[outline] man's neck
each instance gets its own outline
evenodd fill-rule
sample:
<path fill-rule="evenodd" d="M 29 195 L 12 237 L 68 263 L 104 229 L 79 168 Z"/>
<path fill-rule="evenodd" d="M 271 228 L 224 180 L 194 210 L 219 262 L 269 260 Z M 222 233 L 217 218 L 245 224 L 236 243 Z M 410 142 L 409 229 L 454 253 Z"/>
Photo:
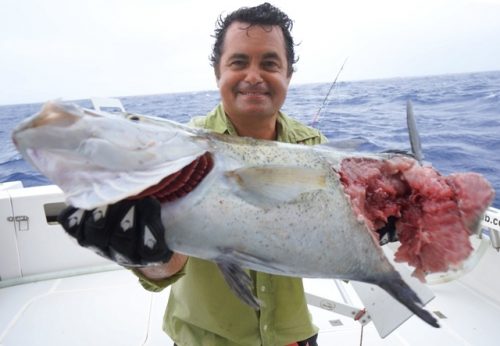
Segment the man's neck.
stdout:
<path fill-rule="evenodd" d="M 276 140 L 277 136 L 277 116 L 272 118 L 266 119 L 253 119 L 247 122 L 235 120 L 228 116 L 235 129 L 239 136 L 251 137 L 257 139 L 272 140 Z"/>

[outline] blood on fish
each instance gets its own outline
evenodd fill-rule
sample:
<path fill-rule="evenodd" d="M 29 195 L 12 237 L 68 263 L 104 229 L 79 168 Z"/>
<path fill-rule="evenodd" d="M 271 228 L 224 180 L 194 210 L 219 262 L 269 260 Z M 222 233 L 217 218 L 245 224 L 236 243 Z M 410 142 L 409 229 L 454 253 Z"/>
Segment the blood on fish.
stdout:
<path fill-rule="evenodd" d="M 483 205 L 492 199 L 492 192 L 478 196 L 476 191 L 488 191 L 485 180 L 475 174 L 468 173 L 443 176 L 430 167 L 424 167 L 412 160 L 401 158 L 386 161 L 364 158 L 343 159 L 339 173 L 346 194 L 350 197 L 351 204 L 356 215 L 362 216 L 373 236 L 378 240 L 377 230 L 386 225 L 389 216 L 397 219 L 395 226 L 401 245 L 395 255 L 396 261 L 408 263 L 416 268 L 413 275 L 425 282 L 425 273 L 447 271 L 451 266 L 458 265 L 470 255 L 472 248 L 469 238 L 469 228 L 480 217 Z M 467 204 L 457 201 L 466 200 Z"/>
<path fill-rule="evenodd" d="M 199 157 L 183 168 L 180 171 L 170 174 L 157 184 L 146 189 L 140 193 L 128 199 L 134 200 L 150 196 L 157 198 L 160 202 L 173 201 L 186 195 L 196 187 L 213 168 L 213 161 L 211 155 L 207 152 Z"/>

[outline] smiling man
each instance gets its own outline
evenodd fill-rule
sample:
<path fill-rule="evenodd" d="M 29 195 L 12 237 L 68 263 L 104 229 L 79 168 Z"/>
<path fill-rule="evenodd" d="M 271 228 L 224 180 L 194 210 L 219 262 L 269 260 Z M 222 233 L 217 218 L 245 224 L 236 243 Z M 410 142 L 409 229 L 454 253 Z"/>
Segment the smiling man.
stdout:
<path fill-rule="evenodd" d="M 145 289 L 157 291 L 171 284 L 171 291 L 164 321 L 164 329 L 178 345 L 247 345 L 251 346 L 268 345 L 317 345 L 316 338 L 317 329 L 313 324 L 308 310 L 301 279 L 250 271 L 254 286 L 254 293 L 261 302 L 261 311 L 255 311 L 237 298 L 230 290 L 214 263 L 173 253 L 172 259 L 166 265 L 146 267 L 136 271 Z M 292 22 L 284 12 L 267 3 L 251 8 L 242 8 L 218 20 L 211 60 L 222 102 L 207 116 L 194 118 L 191 122 L 193 126 L 207 128 L 222 134 L 313 145 L 325 142 L 326 138 L 316 130 L 308 127 L 289 117 L 280 111 L 285 100 L 296 62 L 293 39 L 290 33 Z"/>
<path fill-rule="evenodd" d="M 159 291 L 170 285 L 171 289 L 163 326 L 168 335 L 180 346 L 210 345 L 215 346 L 268 346 L 285 345 L 316 346 L 317 329 L 313 324 L 308 310 L 301 279 L 249 271 L 253 284 L 253 293 L 260 302 L 261 309 L 257 311 L 239 299 L 228 286 L 215 263 L 171 252 L 165 242 L 159 202 L 151 198 L 122 201 L 105 208 L 105 217 L 93 218 L 93 212 L 81 211 L 80 223 L 70 222 L 75 209 L 70 207 L 61 214 L 59 220 L 69 234 L 84 235 L 80 244 L 89 247 L 123 265 L 144 265 L 133 270 L 145 288 L 152 291 Z M 206 116 L 192 119 L 193 126 L 209 129 L 222 134 L 313 145 L 327 141 L 317 130 L 308 127 L 289 117 L 280 111 L 286 97 L 295 62 L 294 45 L 290 32 L 293 23 L 286 14 L 267 3 L 258 6 L 240 9 L 218 20 L 211 60 L 222 102 Z M 154 236 L 153 247 L 148 250 L 141 243 Z M 106 234 L 108 239 L 116 239 L 113 244 L 104 243 L 101 234 Z M 124 222 L 131 214 L 134 221 Z M 121 230 L 123 224 L 130 225 Z"/>
<path fill-rule="evenodd" d="M 225 36 L 222 53 L 219 59 L 214 57 L 214 65 L 217 82 L 221 95 L 223 109 L 239 135 L 272 140 L 276 139 L 276 124 L 279 111 L 285 100 L 287 90 L 292 74 L 291 66 L 287 64 L 283 31 L 278 26 L 262 25 L 253 25 L 238 21 L 232 23 L 227 29 Z"/>
<path fill-rule="evenodd" d="M 313 324 L 308 310 L 301 279 L 250 271 L 254 286 L 253 292 L 261 302 L 261 311 L 255 311 L 237 298 L 230 290 L 214 263 L 174 254 L 171 261 L 163 266 L 140 269 L 141 282 L 146 289 L 159 290 L 172 283 L 171 292 L 165 316 L 164 329 L 178 345 L 305 345 L 312 346 L 317 345 L 316 338 L 317 329 Z M 192 119 L 192 125 L 213 130 L 222 134 L 313 145 L 327 141 L 318 131 L 301 124 L 280 111 L 285 100 L 296 60 L 293 39 L 290 33 L 292 22 L 284 12 L 266 3 L 252 8 L 242 8 L 218 20 L 211 60 L 222 101 L 208 116 Z"/>

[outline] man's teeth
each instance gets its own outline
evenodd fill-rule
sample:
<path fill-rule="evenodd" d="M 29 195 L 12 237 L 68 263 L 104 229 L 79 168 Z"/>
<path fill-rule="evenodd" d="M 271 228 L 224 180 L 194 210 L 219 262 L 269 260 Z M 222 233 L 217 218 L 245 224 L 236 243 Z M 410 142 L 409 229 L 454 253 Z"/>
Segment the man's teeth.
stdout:
<path fill-rule="evenodd" d="M 241 92 L 242 94 L 247 95 L 264 95 L 267 93 L 263 92 Z"/>

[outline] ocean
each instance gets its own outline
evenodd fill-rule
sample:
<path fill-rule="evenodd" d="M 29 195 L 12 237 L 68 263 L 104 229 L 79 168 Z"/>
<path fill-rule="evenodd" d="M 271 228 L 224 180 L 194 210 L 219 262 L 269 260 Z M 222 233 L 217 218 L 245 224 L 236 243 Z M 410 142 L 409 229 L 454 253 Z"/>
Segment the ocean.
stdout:
<path fill-rule="evenodd" d="M 332 142 L 352 140 L 364 151 L 375 152 L 391 149 L 406 150 L 410 148 L 406 123 L 406 103 L 408 99 L 412 101 L 426 162 L 433 165 L 443 174 L 468 171 L 480 172 L 489 180 L 497 192 L 493 206 L 500 209 L 500 95 L 500 71 L 436 76 L 356 81 L 341 81 L 336 84 L 323 107 L 323 102 L 330 88 L 331 83 L 323 83 L 291 86 L 283 109 L 286 113 L 321 130 Z M 218 91 L 205 91 L 139 96 L 118 97 L 128 111 L 168 118 L 180 122 L 187 122 L 191 116 L 205 114 L 215 107 L 219 101 Z M 0 182 L 21 180 L 25 187 L 50 184 L 48 180 L 33 170 L 19 155 L 10 140 L 10 132 L 20 120 L 38 111 L 42 104 L 21 104 L 17 105 L 0 106 L 0 117 L 2 124 L 0 131 Z M 74 102 L 86 107 L 91 107 L 89 100 L 78 100 Z M 320 108 L 319 121 L 313 122 Z"/>

